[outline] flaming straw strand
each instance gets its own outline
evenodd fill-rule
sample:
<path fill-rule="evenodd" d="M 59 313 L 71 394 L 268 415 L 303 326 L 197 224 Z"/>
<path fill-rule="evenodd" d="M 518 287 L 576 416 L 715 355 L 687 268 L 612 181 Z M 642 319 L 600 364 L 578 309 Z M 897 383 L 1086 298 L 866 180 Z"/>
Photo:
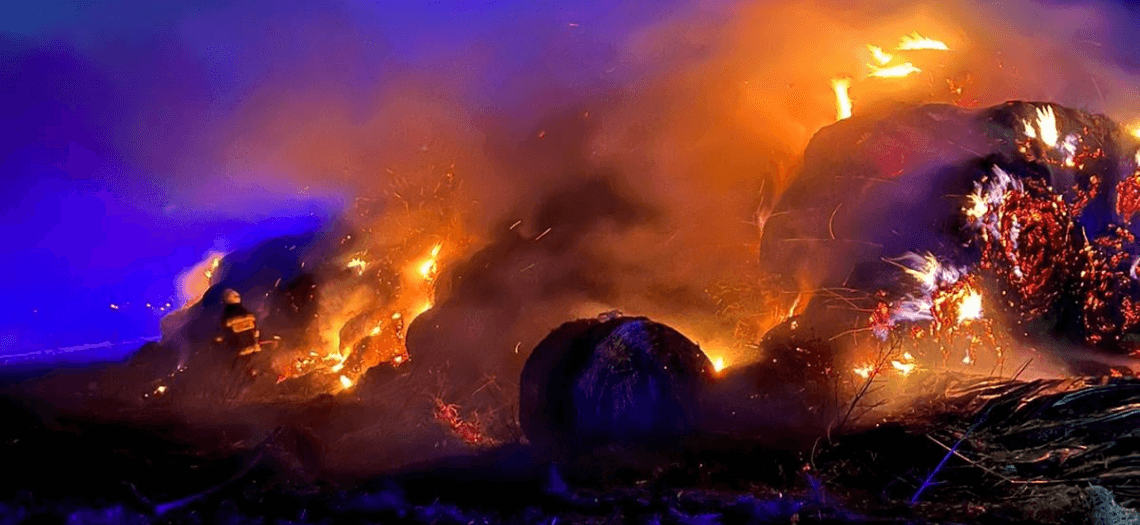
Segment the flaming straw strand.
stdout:
<path fill-rule="evenodd" d="M 843 120 L 852 117 L 852 102 L 849 96 L 849 90 L 851 82 L 850 78 L 832 79 L 832 87 L 835 93 L 837 106 L 837 120 Z"/>
<path fill-rule="evenodd" d="M 949 47 L 943 42 L 922 36 L 916 31 L 911 34 L 902 37 L 898 46 L 896 49 L 902 51 L 925 50 L 937 50 L 948 51 Z"/>

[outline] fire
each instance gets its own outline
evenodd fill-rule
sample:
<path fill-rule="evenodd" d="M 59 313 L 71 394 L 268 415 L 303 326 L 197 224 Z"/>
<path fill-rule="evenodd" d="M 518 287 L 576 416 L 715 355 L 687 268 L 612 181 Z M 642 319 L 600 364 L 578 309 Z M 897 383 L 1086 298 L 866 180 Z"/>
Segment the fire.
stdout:
<path fill-rule="evenodd" d="M 872 71 L 868 76 L 879 78 L 901 78 L 923 71 L 915 66 L 910 61 L 899 65 L 881 68 L 868 63 L 868 68 Z"/>
<path fill-rule="evenodd" d="M 358 257 L 354 257 L 356 258 L 351 259 L 347 266 L 348 269 L 356 269 L 359 275 L 363 275 L 368 263 L 364 260 Z"/>
<path fill-rule="evenodd" d="M 213 277 L 217 270 L 220 266 L 222 259 L 222 255 L 215 254 L 211 256 L 209 264 L 203 273 L 207 280 L 212 283 Z"/>
<path fill-rule="evenodd" d="M 420 306 L 416 312 L 412 316 L 412 320 L 426 312 L 431 309 L 434 305 L 432 300 L 428 299 L 422 304 Z"/>
<path fill-rule="evenodd" d="M 341 386 L 345 389 L 349 389 L 354 385 L 353 381 L 344 375 L 340 375 L 339 379 Z"/>
<path fill-rule="evenodd" d="M 1033 139 L 1037 138 L 1037 134 L 1035 129 L 1032 123 L 1027 120 L 1022 121 L 1023 128 L 1023 132 L 1027 138 Z"/>
<path fill-rule="evenodd" d="M 913 267 L 902 266 L 902 269 L 922 284 L 924 289 L 931 290 L 937 286 L 938 279 L 943 269 L 942 265 L 933 254 L 928 253 L 924 255 L 910 254 L 909 260 L 918 263 Z"/>
<path fill-rule="evenodd" d="M 958 303 L 958 310 L 957 321 L 959 325 L 967 321 L 979 319 L 982 317 L 982 295 L 975 290 L 969 289 L 966 296 Z"/>
<path fill-rule="evenodd" d="M 868 364 L 864 364 L 853 369 L 854 373 L 865 379 L 868 379 L 874 371 L 875 369 L 874 365 Z"/>
<path fill-rule="evenodd" d="M 1036 108 L 1036 132 L 1034 129 L 1034 125 L 1028 121 L 1023 121 L 1025 135 L 1029 138 L 1038 138 L 1047 146 L 1054 149 L 1058 147 L 1059 135 L 1057 127 L 1056 116 L 1051 106 L 1045 106 Z"/>
<path fill-rule="evenodd" d="M 851 82 L 850 78 L 832 79 L 832 87 L 836 95 L 837 113 L 837 120 L 843 120 L 852 117 L 852 102 L 849 96 L 849 90 Z"/>
<path fill-rule="evenodd" d="M 438 257 L 442 248 L 442 244 L 437 244 L 432 249 L 428 258 L 419 265 L 419 273 L 425 281 L 429 281 L 433 280 L 438 272 Z"/>
<path fill-rule="evenodd" d="M 872 45 L 867 45 L 868 50 L 870 51 L 874 59 L 881 65 L 885 65 L 891 62 L 894 57 L 890 54 L 883 51 L 880 47 Z"/>
<path fill-rule="evenodd" d="M 214 284 L 214 280 L 226 254 L 219 252 L 210 252 L 203 260 L 179 275 L 178 280 L 179 299 L 185 307 L 199 301 L 205 293 Z"/>
<path fill-rule="evenodd" d="M 723 357 L 718 356 L 712 359 L 713 368 L 716 373 L 719 373 L 724 370 L 725 366 L 725 361 Z"/>
<path fill-rule="evenodd" d="M 896 49 L 902 51 L 925 50 L 937 50 L 948 51 L 949 47 L 943 42 L 922 36 L 916 31 L 911 34 L 901 37 L 900 42 Z"/>
<path fill-rule="evenodd" d="M 976 221 L 988 214 L 989 210 L 986 200 L 982 195 L 974 193 L 968 196 L 969 206 L 963 208 L 963 211 L 967 217 L 972 221 Z"/>
<path fill-rule="evenodd" d="M 905 363 L 898 360 L 892 360 L 891 363 L 892 367 L 899 371 L 903 376 L 907 376 L 913 372 L 918 366 L 914 363 L 909 362 Z"/>
<path fill-rule="evenodd" d="M 376 336 L 380 334 L 383 324 L 382 322 L 378 324 L 370 331 L 370 336 Z"/>

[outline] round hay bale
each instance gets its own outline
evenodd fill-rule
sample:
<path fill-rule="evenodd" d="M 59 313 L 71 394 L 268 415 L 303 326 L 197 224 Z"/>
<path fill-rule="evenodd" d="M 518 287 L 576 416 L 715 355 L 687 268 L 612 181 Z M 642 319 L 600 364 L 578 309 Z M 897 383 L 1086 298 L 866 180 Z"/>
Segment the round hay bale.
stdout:
<path fill-rule="evenodd" d="M 570 453 L 614 445 L 647 447 L 675 445 L 696 430 L 698 400 L 701 393 L 714 377 L 713 365 L 697 345 L 672 328 L 645 318 L 619 317 L 612 319 L 580 320 L 563 324 L 539 343 L 526 362 L 520 381 L 520 422 L 525 434 L 533 445 L 558 453 Z"/>

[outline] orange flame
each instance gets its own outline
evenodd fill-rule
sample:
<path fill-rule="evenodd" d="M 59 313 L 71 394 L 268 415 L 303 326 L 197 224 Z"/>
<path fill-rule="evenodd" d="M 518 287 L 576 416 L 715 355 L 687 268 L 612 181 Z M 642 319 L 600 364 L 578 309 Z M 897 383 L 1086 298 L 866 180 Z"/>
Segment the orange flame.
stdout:
<path fill-rule="evenodd" d="M 885 65 L 891 62 L 895 58 L 891 54 L 884 52 L 880 47 L 872 45 L 867 45 L 868 50 L 870 51 L 874 59 L 881 65 Z"/>
<path fill-rule="evenodd" d="M 442 244 L 437 244 L 432 249 L 428 258 L 419 265 L 419 272 L 425 281 L 432 281 L 438 272 L 438 257 L 442 248 Z"/>
<path fill-rule="evenodd" d="M 355 257 L 347 264 L 347 268 L 352 269 L 356 269 L 359 275 L 363 275 L 364 272 L 367 266 L 367 262 L 359 257 Z"/>
<path fill-rule="evenodd" d="M 967 293 L 961 300 L 958 305 L 957 323 L 960 324 L 967 321 L 979 319 L 982 317 L 982 297 L 981 293 L 970 288 Z"/>
<path fill-rule="evenodd" d="M 719 373 L 724 370 L 725 366 L 725 361 L 723 357 L 716 357 L 712 359 L 713 367 L 715 372 Z"/>
<path fill-rule="evenodd" d="M 831 84 L 836 96 L 837 112 L 837 120 L 843 120 L 852 117 L 852 102 L 849 96 L 849 91 L 851 79 L 846 78 L 840 79 L 832 79 Z"/>
<path fill-rule="evenodd" d="M 1059 134 L 1056 120 L 1056 116 L 1051 106 L 1045 106 L 1036 108 L 1036 118 L 1034 122 L 1027 121 L 1023 121 L 1024 133 L 1030 139 L 1038 138 L 1047 146 L 1051 148 L 1056 148 L 1059 140 Z"/>
<path fill-rule="evenodd" d="M 901 37 L 899 44 L 896 49 L 902 51 L 925 50 L 937 50 L 948 51 L 949 47 L 943 42 L 920 35 L 916 30 L 912 34 Z"/>
<path fill-rule="evenodd" d="M 877 78 L 901 78 L 923 71 L 909 62 L 898 65 L 882 68 L 869 64 L 867 65 L 871 71 L 869 76 Z"/>
<path fill-rule="evenodd" d="M 968 195 L 969 206 L 963 208 L 963 211 L 970 220 L 975 221 L 985 216 L 989 211 L 988 205 L 984 197 L 978 193 Z"/>

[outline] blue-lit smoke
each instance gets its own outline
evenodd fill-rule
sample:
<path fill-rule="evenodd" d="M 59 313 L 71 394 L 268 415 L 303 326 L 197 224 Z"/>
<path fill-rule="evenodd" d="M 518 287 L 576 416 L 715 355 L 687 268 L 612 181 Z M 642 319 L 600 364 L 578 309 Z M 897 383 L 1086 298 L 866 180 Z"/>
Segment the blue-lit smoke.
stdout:
<path fill-rule="evenodd" d="M 593 25 L 588 54 L 607 60 L 607 45 L 596 37 L 663 16 L 668 3 L 645 9 L 599 9 L 606 1 L 547 6 L 519 0 L 505 2 L 381 3 L 217 2 L 12 3 L 0 9 L 0 169 L 3 178 L 0 274 L 6 279 L 0 321 L 0 354 L 158 335 L 158 319 L 175 297 L 174 282 L 179 272 L 201 260 L 208 251 L 244 248 L 271 237 L 322 228 L 343 209 L 355 189 L 332 183 L 318 187 L 284 174 L 280 163 L 234 158 L 233 139 L 262 115 L 267 92 L 314 94 L 367 115 L 383 86 L 422 67 L 441 67 L 461 46 L 482 45 L 500 70 L 491 82 L 474 82 L 464 95 L 472 106 L 493 107 L 509 99 L 531 96 L 534 63 L 554 60 L 549 43 L 531 43 L 553 27 L 567 28 L 569 23 Z M 577 89 L 597 64 L 574 60 L 554 76 L 551 89 Z M 317 105 L 303 95 L 309 110 Z"/>

